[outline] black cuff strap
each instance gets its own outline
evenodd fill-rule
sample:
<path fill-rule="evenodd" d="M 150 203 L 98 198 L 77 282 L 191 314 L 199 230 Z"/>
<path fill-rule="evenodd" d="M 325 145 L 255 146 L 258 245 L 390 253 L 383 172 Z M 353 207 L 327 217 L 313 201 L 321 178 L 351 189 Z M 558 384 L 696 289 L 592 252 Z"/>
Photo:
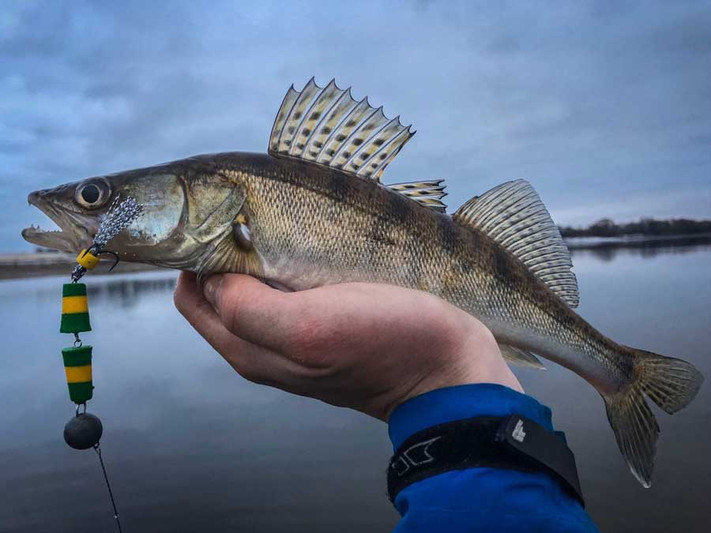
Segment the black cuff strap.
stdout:
<path fill-rule="evenodd" d="M 429 428 L 408 438 L 391 458 L 387 475 L 389 499 L 393 502 L 401 490 L 413 483 L 448 471 L 482 467 L 509 469 L 527 472 L 544 472 L 556 478 L 571 495 L 584 504 L 573 453 L 566 444 L 561 434 L 552 433 L 533 421 L 518 415 L 504 417 L 480 417 L 447 423 Z"/>

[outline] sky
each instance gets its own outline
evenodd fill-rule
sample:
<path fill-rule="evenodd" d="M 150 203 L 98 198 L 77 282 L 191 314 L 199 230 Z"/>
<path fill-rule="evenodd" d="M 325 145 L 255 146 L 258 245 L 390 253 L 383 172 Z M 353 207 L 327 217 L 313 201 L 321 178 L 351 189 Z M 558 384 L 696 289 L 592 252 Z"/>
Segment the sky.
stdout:
<path fill-rule="evenodd" d="M 384 183 L 437 178 L 447 179 L 450 209 L 504 181 L 523 177 L 533 184 L 558 224 L 584 225 L 606 216 L 622 222 L 645 216 L 711 218 L 711 1 L 616 1 L 538 2 L 534 1 L 304 2 L 144 2 L 50 2 L 11 0 L 0 3 L 0 253 L 32 249 L 19 237 L 22 228 L 36 222 L 49 229 L 54 225 L 26 202 L 27 192 L 93 176 L 148 166 L 201 153 L 266 150 L 270 129 L 284 93 L 293 82 L 299 90 L 313 75 L 322 87 L 334 77 L 341 87 L 352 86 L 355 99 L 367 96 L 390 117 L 398 115 L 418 132 L 384 173 Z"/>

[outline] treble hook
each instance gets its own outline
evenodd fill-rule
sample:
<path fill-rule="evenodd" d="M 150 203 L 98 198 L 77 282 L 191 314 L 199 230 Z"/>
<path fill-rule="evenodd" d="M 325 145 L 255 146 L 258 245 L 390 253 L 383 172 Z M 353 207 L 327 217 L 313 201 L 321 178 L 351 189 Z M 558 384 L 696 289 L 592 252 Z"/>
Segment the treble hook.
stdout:
<path fill-rule="evenodd" d="M 113 270 L 119 263 L 120 259 L 117 253 L 112 251 L 107 250 L 103 250 L 97 255 L 101 256 L 100 255 L 108 254 L 114 257 L 114 263 L 109 270 L 109 272 L 113 271 Z"/>

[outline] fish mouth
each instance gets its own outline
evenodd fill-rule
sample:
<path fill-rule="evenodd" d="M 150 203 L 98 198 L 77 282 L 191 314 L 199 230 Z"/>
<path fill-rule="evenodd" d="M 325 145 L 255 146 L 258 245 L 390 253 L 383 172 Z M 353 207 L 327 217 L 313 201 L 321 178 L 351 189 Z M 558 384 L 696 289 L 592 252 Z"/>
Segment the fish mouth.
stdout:
<path fill-rule="evenodd" d="M 46 230 L 34 225 L 22 230 L 22 236 L 26 241 L 39 246 L 72 253 L 76 253 L 90 246 L 99 225 L 98 216 L 89 215 L 58 206 L 45 196 L 45 191 L 35 191 L 28 196 L 28 203 L 36 207 L 51 219 L 60 228 L 56 230 Z"/>

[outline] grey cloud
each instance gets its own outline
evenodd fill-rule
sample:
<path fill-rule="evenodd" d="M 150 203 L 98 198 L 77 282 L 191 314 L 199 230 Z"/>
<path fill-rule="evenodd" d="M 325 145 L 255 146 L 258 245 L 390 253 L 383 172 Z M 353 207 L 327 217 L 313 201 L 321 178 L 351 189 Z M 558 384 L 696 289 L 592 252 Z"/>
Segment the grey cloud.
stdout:
<path fill-rule="evenodd" d="M 582 223 L 600 216 L 711 216 L 711 82 L 707 76 L 711 53 L 711 10 L 706 2 L 617 2 L 563 3 L 547 9 L 529 2 L 311 3 L 256 2 L 250 3 L 129 2 L 113 3 L 56 3 L 24 2 L 0 7 L 0 172 L 0 250 L 21 249 L 20 228 L 44 218 L 24 205 L 29 190 L 88 176 L 157 163 L 198 153 L 231 150 L 264 151 L 275 111 L 288 85 L 302 85 L 313 74 L 322 85 L 335 76 L 341 85 L 353 85 L 356 98 L 368 94 L 372 102 L 414 124 L 419 132 L 390 168 L 385 178 L 393 181 L 432 176 L 447 178 L 453 206 L 503 180 L 525 176 L 534 184 L 561 223 Z"/>

